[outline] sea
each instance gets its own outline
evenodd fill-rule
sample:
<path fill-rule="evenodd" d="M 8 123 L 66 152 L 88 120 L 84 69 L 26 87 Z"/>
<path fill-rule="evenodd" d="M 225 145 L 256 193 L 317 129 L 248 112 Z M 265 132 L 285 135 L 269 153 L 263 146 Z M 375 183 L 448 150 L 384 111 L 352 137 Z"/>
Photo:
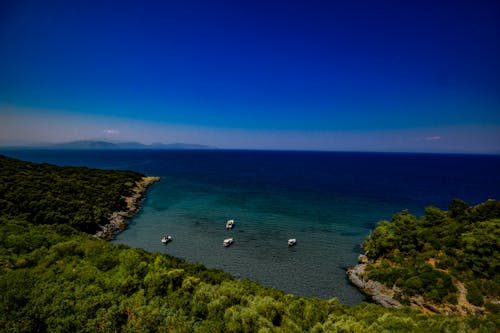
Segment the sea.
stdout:
<path fill-rule="evenodd" d="M 356 264 L 358 255 L 362 252 L 362 243 L 379 221 L 390 220 L 393 214 L 407 209 L 412 214 L 421 216 L 426 206 L 433 205 L 445 210 L 452 199 L 460 198 L 472 205 L 491 199 L 500 199 L 500 155 L 454 155 L 378 153 L 261 151 L 187 150 L 10 150 L 0 151 L 4 155 L 34 162 L 45 162 L 63 166 L 83 166 L 106 169 L 134 170 L 149 175 L 160 176 L 162 180 L 150 187 L 141 209 L 130 221 L 127 229 L 115 237 L 113 242 L 143 248 L 149 251 L 164 253 L 228 272 L 238 278 L 249 279 L 291 294 L 324 299 L 335 299 L 350 306 L 367 300 L 346 278 L 346 269 Z M 160 242 L 164 234 L 172 235 L 173 241 L 165 245 Z M 235 242 L 229 247 L 222 247 L 222 241 L 231 236 Z M 227 219 L 234 219 L 235 225 L 231 231 L 225 229 Z M 297 238 L 297 246 L 287 247 L 288 238 Z"/>

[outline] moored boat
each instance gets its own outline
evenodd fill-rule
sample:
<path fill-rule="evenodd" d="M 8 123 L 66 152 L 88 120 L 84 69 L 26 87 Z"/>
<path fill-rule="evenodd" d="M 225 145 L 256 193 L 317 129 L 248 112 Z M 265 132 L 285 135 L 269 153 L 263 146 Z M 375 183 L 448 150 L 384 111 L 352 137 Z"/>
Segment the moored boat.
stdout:
<path fill-rule="evenodd" d="M 233 242 L 233 238 L 226 238 L 228 239 L 224 239 L 223 244 L 224 247 L 226 247 L 230 246 Z"/>
<path fill-rule="evenodd" d="M 168 235 L 164 235 L 162 239 L 161 238 L 161 242 L 164 244 L 166 244 L 171 241 L 172 241 L 172 236 Z"/>
<path fill-rule="evenodd" d="M 228 230 L 233 228 L 234 224 L 234 220 L 232 219 L 231 219 L 227 221 L 226 225 L 226 229 L 228 229 Z"/>

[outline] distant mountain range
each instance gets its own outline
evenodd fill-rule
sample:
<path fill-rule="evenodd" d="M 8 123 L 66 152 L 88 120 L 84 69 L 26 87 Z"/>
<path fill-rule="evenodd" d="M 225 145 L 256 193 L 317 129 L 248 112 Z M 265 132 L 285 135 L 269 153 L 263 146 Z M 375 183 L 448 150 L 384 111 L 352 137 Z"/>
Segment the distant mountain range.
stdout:
<path fill-rule="evenodd" d="M 147 149 L 170 150 L 196 150 L 217 149 L 216 147 L 199 144 L 176 143 L 166 144 L 162 143 L 144 144 L 137 142 L 111 142 L 95 140 L 80 140 L 78 141 L 74 141 L 62 143 L 49 144 L 29 145 L 19 146 L 10 148 L 23 148 L 27 147 L 31 148 L 48 149 L 107 149 L 111 150 L 116 149 Z"/>

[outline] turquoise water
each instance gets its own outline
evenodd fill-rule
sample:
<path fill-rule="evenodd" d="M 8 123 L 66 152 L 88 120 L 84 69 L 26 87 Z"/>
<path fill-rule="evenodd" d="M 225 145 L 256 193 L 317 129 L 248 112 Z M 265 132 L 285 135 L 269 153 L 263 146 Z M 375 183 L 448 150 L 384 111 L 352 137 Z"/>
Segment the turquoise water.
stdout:
<path fill-rule="evenodd" d="M 359 245 L 368 233 L 366 228 L 352 225 L 353 219 L 371 219 L 362 213 L 349 214 L 354 208 L 339 200 L 326 207 L 300 207 L 300 200 L 281 198 L 277 200 L 254 193 L 245 200 L 227 190 L 208 188 L 166 178 L 151 189 L 140 213 L 131 221 L 127 230 L 117 236 L 115 242 L 127 244 L 169 254 L 183 258 L 190 262 L 199 262 L 209 267 L 222 269 L 237 277 L 248 278 L 290 293 L 325 298 L 336 297 L 346 303 L 357 303 L 365 298 L 346 282 L 345 268 L 353 264 L 360 251 Z M 165 246 L 160 243 L 161 235 L 166 232 L 174 236 L 174 241 Z M 229 237 L 234 237 L 234 244 L 226 249 L 222 245 L 222 240 Z M 226 231 L 225 222 L 230 218 L 235 218 L 235 228 Z M 286 243 L 289 238 L 297 238 L 297 245 L 290 249 Z"/>
<path fill-rule="evenodd" d="M 32 161 L 113 169 L 131 169 L 151 175 L 161 176 L 162 180 L 151 187 L 140 211 L 130 222 L 128 229 L 118 235 L 114 241 L 183 258 L 189 262 L 197 262 L 212 268 L 222 269 L 237 277 L 248 278 L 293 294 L 329 299 L 334 297 L 346 304 L 356 304 L 365 299 L 348 281 L 345 275 L 346 268 L 355 264 L 361 249 L 360 245 L 379 220 L 390 219 L 392 213 L 406 209 L 417 215 L 421 214 L 425 205 L 433 204 L 445 210 L 452 198 L 461 198 L 473 205 L 489 198 L 500 198 L 500 158 L 496 156 L 328 153 L 223 151 L 6 151 L 6 155 Z M 174 240 L 165 246 L 160 241 L 164 232 L 172 235 Z M 223 238 L 234 237 L 234 244 L 226 249 L 222 245 Z M 235 228 L 229 231 L 224 228 L 228 219 L 235 219 Z M 288 238 L 297 238 L 297 245 L 291 249 L 287 245 Z"/>

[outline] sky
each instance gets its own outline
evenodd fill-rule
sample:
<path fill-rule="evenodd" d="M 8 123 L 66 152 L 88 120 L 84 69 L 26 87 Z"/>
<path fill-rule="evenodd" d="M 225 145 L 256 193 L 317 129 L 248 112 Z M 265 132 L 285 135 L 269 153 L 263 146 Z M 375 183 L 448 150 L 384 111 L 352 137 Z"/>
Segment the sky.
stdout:
<path fill-rule="evenodd" d="M 120 141 L 197 143 L 232 149 L 271 149 L 480 153 L 500 154 L 500 1 L 392 1 L 156 1 L 42 1 L 5 0 L 0 3 L 0 145 L 96 139 Z"/>

